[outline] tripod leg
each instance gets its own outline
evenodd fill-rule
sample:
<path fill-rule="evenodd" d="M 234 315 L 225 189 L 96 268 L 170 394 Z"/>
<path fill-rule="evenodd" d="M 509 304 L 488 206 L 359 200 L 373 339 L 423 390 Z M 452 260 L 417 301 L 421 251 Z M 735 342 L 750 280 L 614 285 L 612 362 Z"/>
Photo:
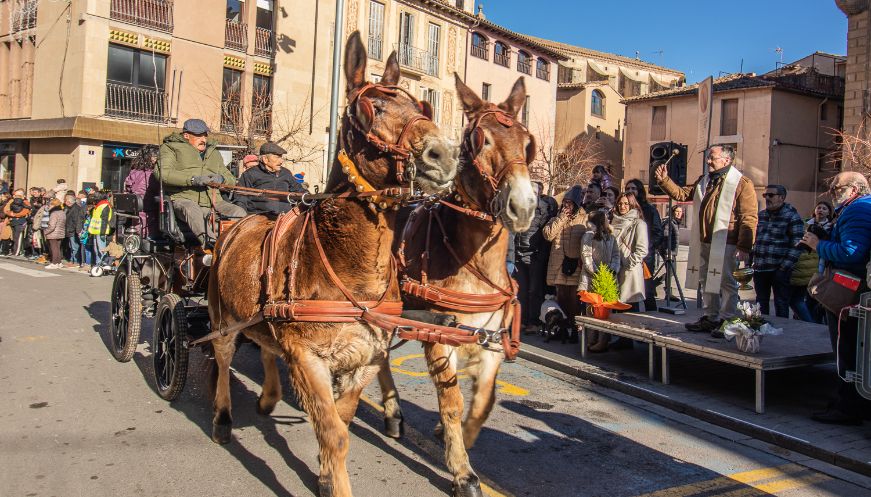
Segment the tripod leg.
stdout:
<path fill-rule="evenodd" d="M 684 309 L 687 309 L 687 305 L 685 299 L 681 285 L 677 277 L 675 268 L 674 261 L 667 261 L 667 267 L 668 271 L 670 271 L 674 278 L 675 284 L 677 288 L 681 303 Z"/>

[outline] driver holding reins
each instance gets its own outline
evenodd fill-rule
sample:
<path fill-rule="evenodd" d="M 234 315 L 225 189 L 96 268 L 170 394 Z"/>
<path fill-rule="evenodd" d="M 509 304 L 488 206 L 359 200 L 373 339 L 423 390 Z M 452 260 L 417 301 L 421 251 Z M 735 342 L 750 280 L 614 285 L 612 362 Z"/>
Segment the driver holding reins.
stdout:
<path fill-rule="evenodd" d="M 180 221 L 185 223 L 203 246 L 207 246 L 209 241 L 217 237 L 211 222 L 206 222 L 213 207 L 220 216 L 233 218 L 246 216 L 246 209 L 224 201 L 219 193 L 206 185 L 210 183 L 221 183 L 234 186 L 237 180 L 225 166 L 222 157 L 216 149 L 217 142 L 208 139 L 209 129 L 201 119 L 190 119 L 184 122 L 182 133 L 173 133 L 165 138 L 160 148 L 160 167 L 155 170 L 158 180 L 163 183 L 165 192 L 171 197 L 175 214 Z"/>

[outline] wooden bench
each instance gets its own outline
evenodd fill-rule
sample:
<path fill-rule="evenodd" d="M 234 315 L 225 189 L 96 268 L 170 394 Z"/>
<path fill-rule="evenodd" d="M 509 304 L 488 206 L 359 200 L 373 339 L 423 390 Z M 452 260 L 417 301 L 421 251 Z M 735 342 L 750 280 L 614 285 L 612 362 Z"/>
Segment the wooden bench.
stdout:
<path fill-rule="evenodd" d="M 576 318 L 581 337 L 581 357 L 587 357 L 585 331 L 589 329 L 622 336 L 648 344 L 648 371 L 650 379 L 655 379 L 656 348 L 660 348 L 661 362 L 661 379 L 664 384 L 670 384 L 669 352 L 674 351 L 754 370 L 755 374 L 755 411 L 763 414 L 765 407 L 765 373 L 769 371 L 822 364 L 833 362 L 834 358 L 826 326 L 812 323 L 773 317 L 768 318 L 774 326 L 784 330 L 782 335 L 764 337 L 759 354 L 751 354 L 739 352 L 734 342 L 713 338 L 707 333 L 693 333 L 686 330 L 683 324 L 696 321 L 700 315 L 700 311 L 693 309 L 683 315 L 677 316 L 655 313 L 628 313 L 612 314 L 608 321 L 582 316 Z"/>

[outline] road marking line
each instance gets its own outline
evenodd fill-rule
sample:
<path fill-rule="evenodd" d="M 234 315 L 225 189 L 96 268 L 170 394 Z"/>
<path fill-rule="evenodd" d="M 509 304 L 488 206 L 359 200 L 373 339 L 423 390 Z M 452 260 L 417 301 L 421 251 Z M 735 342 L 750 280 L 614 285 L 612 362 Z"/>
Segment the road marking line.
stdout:
<path fill-rule="evenodd" d="M 390 363 L 392 372 L 413 377 L 428 377 L 430 372 L 413 371 L 399 367 L 407 360 L 420 359 L 424 358 L 424 354 L 417 353 L 403 356 L 392 359 Z M 498 379 L 496 380 L 497 388 L 497 392 L 507 395 L 516 396 L 529 396 L 529 390 Z M 462 379 L 469 378 L 465 368 L 457 370 L 457 379 Z"/>
<path fill-rule="evenodd" d="M 781 466 L 771 467 L 741 472 L 680 486 L 668 488 L 645 494 L 637 497 L 686 497 L 714 492 L 717 497 L 758 497 L 764 495 L 769 495 L 805 487 L 831 478 L 820 473 L 801 476 L 797 475 L 813 470 L 794 464 L 787 464 Z M 739 485 L 745 485 L 740 488 L 730 489 Z"/>
<path fill-rule="evenodd" d="M 491 497 L 510 497 L 509 495 L 500 492 L 488 485 L 483 481 L 483 477 L 479 474 L 479 480 L 481 487 L 485 494 Z M 384 410 L 383 406 L 377 403 L 364 394 L 361 394 L 360 399 L 362 402 L 378 412 L 383 414 Z M 405 427 L 406 431 L 415 438 L 423 439 L 424 436 L 406 422 Z M 439 456 L 443 458 L 443 454 L 436 455 L 431 453 L 419 445 L 418 446 L 430 455 L 433 459 L 439 460 Z"/>
<path fill-rule="evenodd" d="M 17 265 L 6 263 L 0 263 L 0 269 L 4 269 L 9 271 L 18 273 L 37 278 L 55 277 L 59 275 L 41 270 L 30 269 L 17 266 Z"/>

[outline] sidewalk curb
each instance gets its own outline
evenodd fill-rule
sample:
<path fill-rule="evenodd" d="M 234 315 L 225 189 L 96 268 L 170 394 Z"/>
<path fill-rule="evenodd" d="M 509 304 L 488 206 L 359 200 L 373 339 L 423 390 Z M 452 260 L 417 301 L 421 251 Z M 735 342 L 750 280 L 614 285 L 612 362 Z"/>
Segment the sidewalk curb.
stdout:
<path fill-rule="evenodd" d="M 652 403 L 709 423 L 783 448 L 862 475 L 871 477 L 871 464 L 852 458 L 846 457 L 819 447 L 807 441 L 800 439 L 722 414 L 682 402 L 650 390 L 568 363 L 550 356 L 552 354 L 530 351 L 529 345 L 520 348 L 518 357 L 542 366 L 589 381 L 596 384 Z"/>

